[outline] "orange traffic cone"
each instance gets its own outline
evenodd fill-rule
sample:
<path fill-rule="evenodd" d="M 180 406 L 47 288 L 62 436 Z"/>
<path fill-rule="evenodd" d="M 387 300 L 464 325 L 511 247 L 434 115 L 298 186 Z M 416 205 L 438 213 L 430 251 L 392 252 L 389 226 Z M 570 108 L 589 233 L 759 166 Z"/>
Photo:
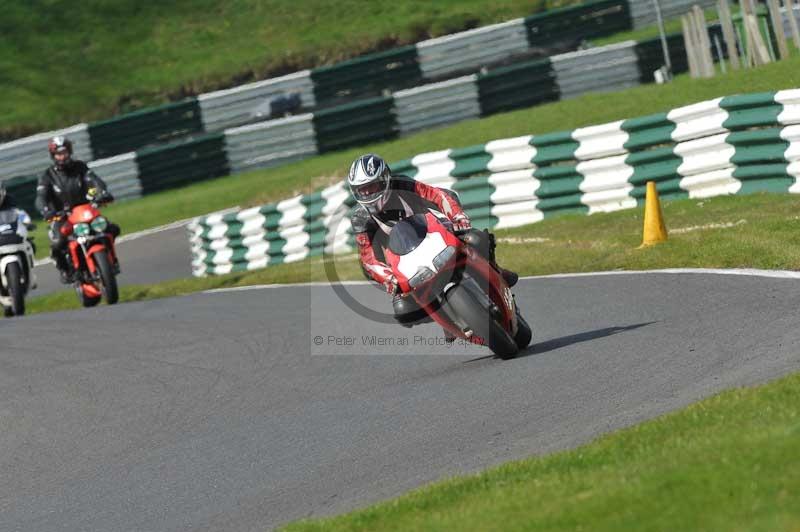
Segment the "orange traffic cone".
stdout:
<path fill-rule="evenodd" d="M 647 182 L 643 234 L 643 239 L 640 248 L 656 244 L 667 240 L 667 233 L 664 222 L 656 185 L 654 181 Z"/>

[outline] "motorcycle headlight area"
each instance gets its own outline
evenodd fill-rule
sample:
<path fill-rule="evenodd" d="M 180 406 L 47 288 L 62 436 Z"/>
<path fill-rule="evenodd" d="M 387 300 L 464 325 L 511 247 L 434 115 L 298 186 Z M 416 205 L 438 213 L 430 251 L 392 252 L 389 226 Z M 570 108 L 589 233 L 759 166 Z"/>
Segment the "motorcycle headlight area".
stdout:
<path fill-rule="evenodd" d="M 409 286 L 412 288 L 416 288 L 416 287 L 433 278 L 435 274 L 431 269 L 426 267 L 421 267 L 417 272 L 409 281 Z"/>
<path fill-rule="evenodd" d="M 455 246 L 447 246 L 444 250 L 439 253 L 432 261 L 437 270 L 441 270 L 444 266 L 452 260 L 455 254 L 456 250 Z"/>
<path fill-rule="evenodd" d="M 108 226 L 108 222 L 106 218 L 101 216 L 97 216 L 91 223 L 91 229 L 96 232 L 100 233 L 105 232 Z"/>
<path fill-rule="evenodd" d="M 80 237 L 81 236 L 86 236 L 90 234 L 91 228 L 89 224 L 85 223 L 80 223 L 75 225 L 73 230 L 75 235 Z"/>

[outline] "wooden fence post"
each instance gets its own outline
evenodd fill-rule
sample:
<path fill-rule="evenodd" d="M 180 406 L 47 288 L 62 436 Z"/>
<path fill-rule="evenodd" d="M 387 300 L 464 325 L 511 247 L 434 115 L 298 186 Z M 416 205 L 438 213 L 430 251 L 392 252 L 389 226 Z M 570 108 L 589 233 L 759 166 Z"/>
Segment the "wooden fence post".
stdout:
<path fill-rule="evenodd" d="M 780 10 L 780 5 L 778 0 L 768 0 L 768 8 L 773 28 L 778 46 L 779 54 L 780 59 L 785 59 L 789 57 L 789 52 L 783 25 L 783 21 Z"/>
<path fill-rule="evenodd" d="M 718 0 L 718 14 L 722 27 L 723 35 L 732 69 L 737 71 L 740 67 L 740 61 L 737 46 L 737 42 L 728 0 Z"/>
<path fill-rule="evenodd" d="M 697 37 L 699 62 L 701 66 L 701 75 L 704 77 L 713 77 L 715 74 L 713 59 L 711 52 L 711 43 L 708 35 L 708 31 L 704 13 L 698 5 L 694 5 L 692 11 L 694 18 L 695 33 Z"/>
<path fill-rule="evenodd" d="M 693 32 L 690 27 L 688 14 L 681 17 L 682 29 L 689 68 L 691 78 L 698 78 L 698 72 L 695 55 L 695 48 Z"/>
<path fill-rule="evenodd" d="M 800 33 L 795 15 L 794 8 L 794 0 L 784 0 L 784 5 L 789 22 L 795 46 L 800 51 Z"/>

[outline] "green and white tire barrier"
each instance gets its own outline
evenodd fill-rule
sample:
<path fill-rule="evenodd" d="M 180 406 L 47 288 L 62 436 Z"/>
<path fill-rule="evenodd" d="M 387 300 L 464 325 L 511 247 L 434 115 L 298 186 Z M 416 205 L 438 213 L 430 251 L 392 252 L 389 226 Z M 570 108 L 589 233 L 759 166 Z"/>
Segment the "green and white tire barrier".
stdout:
<path fill-rule="evenodd" d="M 394 172 L 410 175 L 424 182 L 456 190 L 476 226 L 493 228 L 512 227 L 532 223 L 563 212 L 609 212 L 638 206 L 643 200 L 646 181 L 656 180 L 660 194 L 668 198 L 689 197 L 696 198 L 761 191 L 800 193 L 800 89 L 720 98 L 654 115 L 558 133 L 497 140 L 483 145 L 425 153 L 391 165 Z M 342 184 L 336 184 L 319 192 L 236 213 L 199 218 L 190 225 L 194 274 L 199 276 L 247 270 L 321 254 L 324 248 L 334 252 L 351 250 L 348 219 L 335 224 L 331 215 L 350 201 Z"/>
<path fill-rule="evenodd" d="M 193 258 L 192 266 L 194 274 L 219 274 L 263 268 L 269 265 L 301 260 L 311 256 L 322 254 L 323 249 L 331 253 L 351 251 L 349 217 L 335 216 L 350 195 L 341 183 L 315 193 L 292 198 L 277 203 L 226 214 L 215 214 L 193 222 L 189 227 Z"/>

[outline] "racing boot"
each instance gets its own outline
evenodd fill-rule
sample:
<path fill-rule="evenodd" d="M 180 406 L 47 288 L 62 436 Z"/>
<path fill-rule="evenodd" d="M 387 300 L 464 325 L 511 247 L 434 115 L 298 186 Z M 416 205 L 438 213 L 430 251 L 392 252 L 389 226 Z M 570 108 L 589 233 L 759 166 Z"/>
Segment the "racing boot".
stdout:
<path fill-rule="evenodd" d="M 72 284 L 75 280 L 75 274 L 65 255 L 60 253 L 55 253 L 53 257 L 56 267 L 60 275 L 61 284 Z"/>
<path fill-rule="evenodd" d="M 444 329 L 443 328 L 444 339 L 447 344 L 451 344 L 455 341 L 456 337 L 455 335 Z"/>
<path fill-rule="evenodd" d="M 510 287 L 514 287 L 517 283 L 519 278 L 518 274 L 510 270 L 501 267 L 496 263 L 492 263 L 493 267 L 500 273 L 506 283 Z"/>
<path fill-rule="evenodd" d="M 513 287 L 517 284 L 519 277 L 517 273 L 503 268 L 498 266 L 499 271 L 501 275 L 509 287 Z"/>

